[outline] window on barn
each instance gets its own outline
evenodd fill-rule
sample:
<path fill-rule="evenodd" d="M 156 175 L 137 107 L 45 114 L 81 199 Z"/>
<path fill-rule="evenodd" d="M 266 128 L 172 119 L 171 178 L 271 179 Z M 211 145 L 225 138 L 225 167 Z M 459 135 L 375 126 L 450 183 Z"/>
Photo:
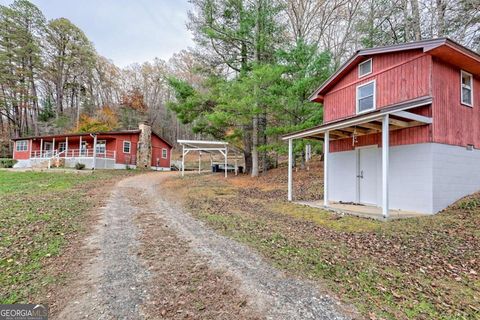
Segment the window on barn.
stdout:
<path fill-rule="evenodd" d="M 66 149 L 66 142 L 59 142 L 58 151 L 59 153 L 65 151 Z"/>
<path fill-rule="evenodd" d="M 472 91 L 473 83 L 473 78 L 471 74 L 464 71 L 461 71 L 461 103 L 468 106 L 472 106 L 473 104 L 473 89 Z"/>
<path fill-rule="evenodd" d="M 20 140 L 16 142 L 16 150 L 17 152 L 28 151 L 28 141 L 26 140 Z"/>
<path fill-rule="evenodd" d="M 129 141 L 123 141 L 123 153 L 130 153 L 131 149 L 131 142 Z"/>
<path fill-rule="evenodd" d="M 99 154 L 105 154 L 106 152 L 106 140 L 98 140 L 96 144 L 96 153 Z"/>
<path fill-rule="evenodd" d="M 359 77 L 362 77 L 371 73 L 372 73 L 372 59 L 369 59 L 359 64 L 358 69 Z"/>
<path fill-rule="evenodd" d="M 167 159 L 167 151 L 168 153 L 167 149 L 163 148 L 162 151 L 162 157 L 163 159 Z"/>
<path fill-rule="evenodd" d="M 357 101 L 357 113 L 360 113 L 375 109 L 375 80 L 372 81 L 367 83 L 359 86 L 357 88 L 357 95 L 356 93 Z"/>

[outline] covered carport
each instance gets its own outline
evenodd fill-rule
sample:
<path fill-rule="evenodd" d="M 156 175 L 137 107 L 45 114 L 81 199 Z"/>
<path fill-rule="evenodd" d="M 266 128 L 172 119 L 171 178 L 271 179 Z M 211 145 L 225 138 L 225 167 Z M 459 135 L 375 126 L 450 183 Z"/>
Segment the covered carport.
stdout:
<path fill-rule="evenodd" d="M 211 154 L 217 152 L 223 156 L 224 160 L 224 172 L 225 178 L 227 177 L 228 165 L 228 156 L 229 152 L 233 152 L 235 155 L 235 175 L 239 174 L 238 173 L 238 151 L 233 147 L 229 147 L 228 142 L 220 141 L 189 140 L 176 140 L 182 147 L 182 158 L 181 173 L 183 178 L 185 170 L 185 159 L 186 155 L 190 152 L 199 152 L 198 169 L 200 173 L 201 169 L 202 160 L 201 156 L 202 152 Z"/>

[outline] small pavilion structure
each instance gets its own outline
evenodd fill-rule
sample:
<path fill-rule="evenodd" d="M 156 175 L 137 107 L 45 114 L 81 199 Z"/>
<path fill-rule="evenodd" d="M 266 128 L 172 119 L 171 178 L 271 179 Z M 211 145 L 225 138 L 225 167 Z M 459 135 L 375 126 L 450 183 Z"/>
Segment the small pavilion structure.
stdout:
<path fill-rule="evenodd" d="M 229 146 L 228 142 L 220 141 L 189 140 L 176 140 L 182 147 L 182 160 L 181 171 L 182 177 L 184 176 L 185 166 L 185 156 L 190 152 L 199 152 L 198 168 L 199 174 L 201 171 L 202 160 L 201 156 L 203 152 L 210 154 L 217 152 L 221 154 L 224 158 L 224 172 L 225 178 L 227 177 L 228 163 L 228 153 L 233 151 L 235 154 L 235 175 L 239 174 L 238 173 L 237 152 L 235 148 Z M 211 163 L 213 164 L 213 160 L 210 156 Z"/>

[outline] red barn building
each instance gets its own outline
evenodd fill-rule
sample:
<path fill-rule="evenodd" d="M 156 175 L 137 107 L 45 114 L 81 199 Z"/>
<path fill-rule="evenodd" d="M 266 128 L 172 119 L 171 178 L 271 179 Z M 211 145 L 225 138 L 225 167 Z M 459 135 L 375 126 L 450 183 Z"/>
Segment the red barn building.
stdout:
<path fill-rule="evenodd" d="M 381 207 L 383 216 L 388 217 L 391 209 L 432 214 L 441 210 L 460 198 L 480 189 L 480 55 L 446 38 L 441 38 L 385 47 L 359 50 L 310 96 L 311 101 L 323 103 L 324 111 L 324 123 L 320 126 L 286 135 L 282 138 L 290 143 L 290 161 L 292 161 L 292 140 L 302 138 L 323 140 L 325 157 L 324 206 L 342 202 L 350 202 Z M 289 168 L 289 200 L 293 199 L 291 162 Z"/>
<path fill-rule="evenodd" d="M 170 164 L 172 145 L 153 131 L 150 126 L 141 123 L 138 130 L 129 130 L 108 132 L 77 133 L 15 138 L 14 143 L 14 150 L 13 157 L 17 162 L 15 168 L 23 168 L 52 165 L 61 162 L 67 167 L 73 167 L 78 163 L 85 164 L 86 168 L 107 169 L 120 169 L 141 167 L 157 170 L 170 170 Z"/>

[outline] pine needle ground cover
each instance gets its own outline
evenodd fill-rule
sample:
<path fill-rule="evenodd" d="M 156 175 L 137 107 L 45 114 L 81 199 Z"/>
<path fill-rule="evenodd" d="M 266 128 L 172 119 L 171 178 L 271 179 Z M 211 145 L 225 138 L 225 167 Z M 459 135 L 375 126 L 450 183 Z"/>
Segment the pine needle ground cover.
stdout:
<path fill-rule="evenodd" d="M 323 210 L 293 204 L 286 202 L 286 169 L 275 170 L 260 178 L 253 180 L 248 177 L 232 177 L 226 180 L 218 175 L 191 176 L 171 179 L 166 185 L 175 192 L 171 196 L 183 199 L 190 212 L 213 228 L 227 236 L 251 246 L 278 267 L 294 275 L 314 280 L 327 286 L 343 300 L 354 305 L 369 319 L 480 319 L 480 193 L 465 198 L 435 216 L 385 222 L 346 216 L 342 217 Z M 295 172 L 294 180 L 296 198 L 305 199 L 320 198 L 323 187 L 321 165 L 308 171 Z"/>
<path fill-rule="evenodd" d="M 78 236 L 85 232 L 88 227 L 86 219 L 88 212 L 101 204 L 108 194 L 108 190 L 106 186 L 129 173 L 122 171 L 102 171 L 77 173 L 18 172 L 0 170 L 0 304 L 38 302 L 39 294 L 46 291 L 49 285 L 54 285 L 64 280 L 67 269 L 58 269 L 57 260 L 61 258 L 66 246 L 74 244 L 78 245 Z"/>

